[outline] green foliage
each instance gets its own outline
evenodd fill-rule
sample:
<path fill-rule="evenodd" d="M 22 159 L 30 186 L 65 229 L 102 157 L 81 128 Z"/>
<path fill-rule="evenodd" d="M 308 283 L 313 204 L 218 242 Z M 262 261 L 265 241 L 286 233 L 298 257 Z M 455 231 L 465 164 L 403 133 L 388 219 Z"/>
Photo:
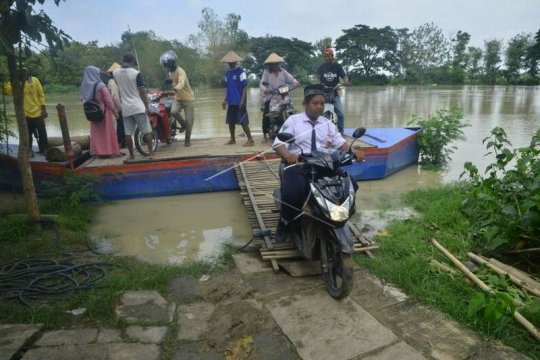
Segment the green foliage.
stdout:
<path fill-rule="evenodd" d="M 503 316 L 508 317 L 507 322 L 515 310 L 515 308 L 512 297 L 505 293 L 501 292 L 487 293 L 481 292 L 477 292 L 473 297 L 469 303 L 468 309 L 467 313 L 469 317 L 475 317 L 480 316 L 489 323 L 500 323 Z"/>
<path fill-rule="evenodd" d="M 442 311 L 460 323 L 476 331 L 485 337 L 498 340 L 533 358 L 540 358 L 540 351 L 537 340 L 508 315 L 512 309 L 511 298 L 525 302 L 527 306 L 518 310 L 535 325 L 540 324 L 540 304 L 531 300 L 519 290 L 510 285 L 505 277 L 487 273 L 485 268 L 480 269 L 483 274 L 477 274 L 490 286 L 499 293 L 492 298 L 475 296 L 477 289 L 460 274 L 454 275 L 431 266 L 430 261 L 434 259 L 452 266 L 448 261 L 427 239 L 434 238 L 459 259 L 465 259 L 474 245 L 467 236 L 471 231 L 471 226 L 466 215 L 460 211 L 460 205 L 466 196 L 463 183 L 457 183 L 437 188 L 432 188 L 413 191 L 404 197 L 405 204 L 414 208 L 419 214 L 412 219 L 394 221 L 387 227 L 384 236 L 380 236 L 375 240 L 379 248 L 375 257 L 355 256 L 355 261 L 368 268 L 387 282 L 399 287 L 414 301 L 419 301 Z M 490 320 L 499 317 L 498 322 Z"/>
<path fill-rule="evenodd" d="M 422 128 L 422 132 L 419 137 L 418 141 L 420 153 L 420 163 L 438 167 L 443 166 L 451 159 L 451 155 L 457 147 L 450 143 L 459 140 L 465 140 L 465 136 L 462 129 L 471 125 L 462 121 L 463 115 L 462 110 L 456 107 L 452 107 L 449 109 L 442 109 L 437 111 L 435 115 L 431 115 L 426 118 L 421 118 L 414 114 L 409 124 L 417 124 Z"/>
<path fill-rule="evenodd" d="M 540 130 L 533 136 L 529 147 L 513 149 L 503 129 L 498 127 L 492 130 L 490 137 L 485 138 L 483 142 L 491 155 L 495 156 L 495 161 L 486 168 L 486 177 L 481 176 L 477 168 L 471 163 L 467 162 L 462 177 L 467 176 L 467 196 L 463 202 L 462 207 L 463 212 L 469 216 L 473 224 L 473 236 L 476 240 L 479 247 L 490 251 L 540 246 Z"/>

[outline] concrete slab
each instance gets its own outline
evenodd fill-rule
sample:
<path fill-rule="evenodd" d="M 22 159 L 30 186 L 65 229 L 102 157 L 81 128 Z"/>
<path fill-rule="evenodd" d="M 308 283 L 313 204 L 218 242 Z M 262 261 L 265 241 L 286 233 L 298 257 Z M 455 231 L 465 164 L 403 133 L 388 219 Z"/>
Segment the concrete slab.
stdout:
<path fill-rule="evenodd" d="M 151 344 L 144 344 L 120 343 L 118 344 L 102 344 L 43 347 L 32 349 L 25 353 L 21 360 L 42 360 L 46 359 L 63 360 L 83 359 L 86 360 L 157 360 L 161 359 L 162 351 L 157 345 Z"/>
<path fill-rule="evenodd" d="M 233 259 L 239 272 L 245 275 L 256 274 L 256 273 L 273 271 L 272 269 L 268 264 L 270 263 L 267 261 L 262 261 L 259 252 L 239 252 L 234 254 L 233 255 Z"/>
<path fill-rule="evenodd" d="M 377 314 L 378 319 L 399 334 L 411 345 L 425 354 L 435 359 L 464 359 L 471 358 L 474 348 L 480 344 L 481 340 L 478 336 L 471 331 L 462 327 L 456 322 L 448 318 L 443 314 L 439 312 L 418 304 L 406 302 L 398 304 L 389 308 L 388 311 L 382 311 Z"/>
<path fill-rule="evenodd" d="M 306 289 L 311 289 L 315 288 L 320 289 L 324 289 L 324 284 L 319 276 L 309 277 L 295 278 L 283 273 L 263 273 L 250 276 L 246 278 L 246 282 L 255 290 L 254 294 L 255 298 L 265 298 L 275 296 L 281 296 L 288 293 L 292 293 L 296 294 L 300 291 Z"/>
<path fill-rule="evenodd" d="M 174 354 L 173 360 L 224 360 L 224 355 L 216 352 L 209 352 L 204 350 L 202 345 L 198 342 L 180 342 Z"/>
<path fill-rule="evenodd" d="M 296 347 L 298 353 L 302 359 L 350 359 L 389 345 L 397 341 L 397 337 L 351 299 L 347 298 L 341 301 L 337 301 L 329 296 L 326 292 L 314 291 L 310 294 L 285 296 L 267 303 L 267 307 L 282 330 Z"/>
<path fill-rule="evenodd" d="M 0 324 L 0 359 L 10 359 L 25 343 L 28 340 L 38 332 L 44 326 L 40 324 L 29 325 L 31 324 Z"/>
<path fill-rule="evenodd" d="M 121 342 L 121 334 L 119 330 L 117 329 L 109 329 L 105 328 L 103 329 L 99 329 L 96 341 L 96 343 L 101 344 L 106 344 L 110 343 Z"/>
<path fill-rule="evenodd" d="M 298 357 L 294 348 L 287 338 L 281 334 L 269 333 L 256 334 L 253 338 L 254 342 L 254 351 L 253 358 L 268 360 L 296 360 Z"/>
<path fill-rule="evenodd" d="M 120 298 L 120 304 L 116 309 L 116 314 L 128 323 L 145 322 L 153 323 L 160 322 L 170 323 L 173 319 L 176 304 L 167 302 L 157 291 L 128 291 Z"/>
<path fill-rule="evenodd" d="M 199 285 L 199 281 L 193 277 L 189 276 L 185 276 L 176 278 L 170 282 L 168 289 L 168 298 L 172 301 L 178 304 L 185 304 L 201 300 Z"/>
<path fill-rule="evenodd" d="M 209 325 L 208 321 L 215 309 L 215 305 L 211 303 L 196 303 L 192 304 L 180 305 L 178 308 L 178 322 L 179 328 L 177 338 L 179 340 L 197 340 L 209 329 Z"/>
<path fill-rule="evenodd" d="M 82 328 L 80 329 L 65 329 L 53 331 L 49 331 L 45 332 L 39 340 L 34 344 L 37 346 L 48 346 L 71 345 L 78 345 L 89 344 L 95 342 L 97 338 L 98 334 L 98 328 Z"/>
<path fill-rule="evenodd" d="M 295 277 L 313 276 L 321 274 L 320 261 L 316 260 L 311 261 L 296 259 L 298 260 L 279 261 L 279 266 L 283 268 L 290 276 Z"/>
<path fill-rule="evenodd" d="M 365 309 L 369 312 L 372 313 L 384 310 L 386 307 L 394 305 L 404 301 L 408 298 L 406 295 L 398 289 L 382 282 L 380 279 L 371 274 L 368 270 L 361 268 L 356 268 L 354 275 L 354 284 L 350 294 L 351 299 L 352 298 Z"/>
<path fill-rule="evenodd" d="M 406 343 L 402 341 L 400 343 L 394 344 L 374 353 L 363 357 L 360 359 L 365 360 L 422 360 L 427 359 L 424 355 L 417 351 Z"/>
<path fill-rule="evenodd" d="M 165 326 L 152 326 L 148 327 L 134 326 L 129 326 L 126 330 L 126 334 L 129 338 L 133 339 L 138 342 L 143 343 L 161 344 L 163 342 L 169 331 L 169 328 Z"/>

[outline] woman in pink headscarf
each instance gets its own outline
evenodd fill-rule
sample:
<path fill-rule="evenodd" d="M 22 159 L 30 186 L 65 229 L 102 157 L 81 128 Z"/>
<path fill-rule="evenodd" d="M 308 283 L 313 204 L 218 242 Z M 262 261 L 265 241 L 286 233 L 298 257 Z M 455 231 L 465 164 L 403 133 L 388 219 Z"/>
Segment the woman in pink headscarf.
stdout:
<path fill-rule="evenodd" d="M 111 95 L 105 84 L 100 80 L 100 69 L 94 66 L 87 66 L 84 71 L 80 92 L 83 103 L 95 96 L 96 100 L 100 103 L 104 113 L 104 117 L 102 121 L 94 121 L 90 122 L 90 155 L 98 157 L 114 157 L 123 156 L 120 152 L 117 140 L 116 133 L 113 123 L 113 116 L 118 117 L 117 110 L 115 106 Z"/>

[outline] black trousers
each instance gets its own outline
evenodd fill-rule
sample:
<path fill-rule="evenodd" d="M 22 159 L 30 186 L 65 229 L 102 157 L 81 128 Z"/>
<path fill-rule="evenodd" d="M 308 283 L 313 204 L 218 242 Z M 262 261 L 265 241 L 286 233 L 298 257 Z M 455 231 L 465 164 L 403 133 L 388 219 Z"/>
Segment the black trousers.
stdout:
<path fill-rule="evenodd" d="M 48 140 L 46 128 L 45 121 L 43 117 L 31 118 L 26 118 L 29 135 L 29 147 L 32 152 L 33 140 L 33 135 L 36 134 L 38 144 L 39 152 L 44 153 L 48 146 Z"/>
<path fill-rule="evenodd" d="M 119 113 L 119 117 L 116 120 L 116 130 L 117 140 L 119 144 L 122 148 L 126 146 L 126 142 L 125 138 L 126 138 L 124 127 L 123 119 L 121 115 Z"/>
<path fill-rule="evenodd" d="M 268 134 L 268 133 L 270 129 L 270 120 L 268 116 L 265 116 L 269 113 L 269 109 L 270 101 L 265 101 L 264 104 L 263 113 L 262 124 L 262 128 L 263 134 Z"/>
<path fill-rule="evenodd" d="M 305 170 L 299 166 L 293 166 L 283 171 L 281 183 L 281 215 L 284 220 L 290 221 L 299 214 L 304 203 L 309 193 L 309 184 L 307 180 Z"/>

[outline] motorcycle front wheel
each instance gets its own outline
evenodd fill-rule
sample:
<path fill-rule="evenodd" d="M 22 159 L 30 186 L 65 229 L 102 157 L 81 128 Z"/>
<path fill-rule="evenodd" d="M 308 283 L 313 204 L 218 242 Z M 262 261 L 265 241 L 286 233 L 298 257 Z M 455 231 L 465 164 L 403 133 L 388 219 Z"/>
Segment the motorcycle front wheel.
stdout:
<path fill-rule="evenodd" d="M 144 136 L 139 129 L 140 128 L 137 128 L 134 135 L 135 141 L 135 146 L 139 153 L 145 156 L 149 156 L 148 148 L 145 142 L 144 141 Z M 159 137 L 160 139 L 158 132 L 156 128 L 152 128 L 152 145 L 154 153 L 157 149 L 158 147 Z"/>
<path fill-rule="evenodd" d="M 351 255 L 342 252 L 338 244 L 330 239 L 320 239 L 320 258 L 322 274 L 327 292 L 335 299 L 342 299 L 349 295 L 353 285 L 353 261 Z"/>

